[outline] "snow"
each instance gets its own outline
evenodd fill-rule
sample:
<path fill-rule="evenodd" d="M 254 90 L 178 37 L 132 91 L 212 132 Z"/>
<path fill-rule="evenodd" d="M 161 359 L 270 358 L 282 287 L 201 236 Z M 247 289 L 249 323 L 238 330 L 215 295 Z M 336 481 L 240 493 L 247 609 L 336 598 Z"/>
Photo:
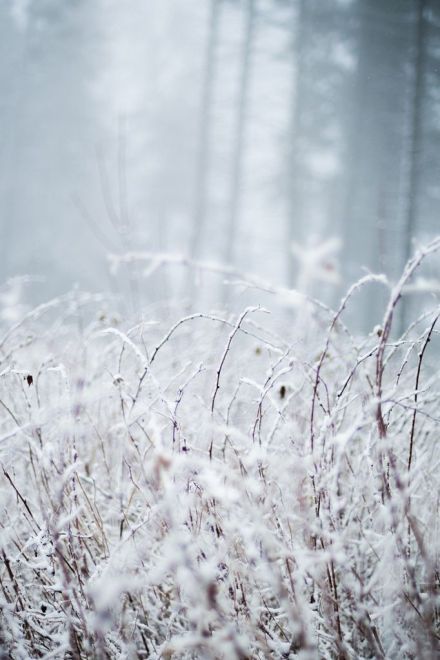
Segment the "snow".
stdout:
<path fill-rule="evenodd" d="M 121 320 L 115 327 L 113 310 L 102 313 L 102 298 L 79 293 L 49 302 L 1 327 L 0 399 L 1 615 L 2 645 L 12 657 L 73 657 L 234 658 L 396 657 L 398 648 L 408 657 L 432 657 L 437 644 L 438 587 L 435 569 L 439 551 L 437 457 L 439 376 L 435 364 L 435 333 L 427 352 L 420 351 L 438 310 L 425 310 L 403 339 L 392 339 L 386 321 L 400 299 L 394 285 L 382 323 L 362 337 L 352 336 L 343 321 L 353 295 L 366 283 L 384 278 L 368 275 L 351 287 L 336 312 L 298 293 L 298 304 L 286 313 L 282 290 L 266 288 L 271 309 L 248 306 L 227 314 L 155 308 L 155 317 Z M 313 276 L 321 277 L 321 264 L 338 249 L 331 239 L 323 246 L 294 252 Z M 385 422 L 385 434 L 378 426 L 378 406 Z M 307 324 L 297 323 L 307 303 Z M 413 460 L 408 473 L 408 450 L 413 442 Z"/>

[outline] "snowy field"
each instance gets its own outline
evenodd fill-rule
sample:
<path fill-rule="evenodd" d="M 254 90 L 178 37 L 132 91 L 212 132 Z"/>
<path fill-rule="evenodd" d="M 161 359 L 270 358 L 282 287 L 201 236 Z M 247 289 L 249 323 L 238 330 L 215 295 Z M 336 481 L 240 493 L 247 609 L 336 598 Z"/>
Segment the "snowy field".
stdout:
<path fill-rule="evenodd" d="M 105 298 L 76 292 L 3 322 L 0 343 L 0 503 L 1 509 L 0 638 L 1 658 L 162 658 L 166 659 L 325 658 L 435 658 L 439 650 L 439 439 L 438 307 L 410 320 L 400 338 L 395 321 L 404 287 L 423 285 L 414 272 L 423 258 L 440 247 L 439 239 L 414 257 L 397 286 L 388 288 L 389 304 L 383 311 L 383 322 L 364 337 L 352 337 L 344 322 L 345 314 L 362 287 L 388 287 L 386 279 L 367 276 L 350 290 L 338 309 L 274 288 L 267 309 L 246 306 L 237 313 L 190 313 L 177 307 L 155 309 L 134 322 L 116 316 Z M 7 317 L 7 298 L 3 297 L 3 315 Z"/>

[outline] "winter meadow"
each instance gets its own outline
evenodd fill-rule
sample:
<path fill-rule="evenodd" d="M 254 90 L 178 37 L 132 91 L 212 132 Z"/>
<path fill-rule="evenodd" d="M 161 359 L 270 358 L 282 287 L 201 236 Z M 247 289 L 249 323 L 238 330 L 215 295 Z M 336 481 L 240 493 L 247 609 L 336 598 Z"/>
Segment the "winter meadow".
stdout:
<path fill-rule="evenodd" d="M 434 659 L 440 657 L 440 370 L 440 1 L 434 0 L 5 0 L 0 5 L 0 473 L 0 660 L 50 659 L 291 660 Z"/>

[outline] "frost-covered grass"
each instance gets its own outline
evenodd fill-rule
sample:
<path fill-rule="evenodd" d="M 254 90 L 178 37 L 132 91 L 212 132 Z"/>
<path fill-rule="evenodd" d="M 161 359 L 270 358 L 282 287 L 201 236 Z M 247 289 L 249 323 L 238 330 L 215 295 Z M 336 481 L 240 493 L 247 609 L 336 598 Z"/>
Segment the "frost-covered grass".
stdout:
<path fill-rule="evenodd" d="M 279 307 L 274 289 L 270 313 L 253 306 L 232 314 L 194 314 L 187 316 L 176 308 L 146 316 L 136 326 L 96 311 L 103 302 L 78 293 L 34 310 L 2 330 L 0 378 L 1 638 L 2 657 L 31 658 L 434 658 L 439 651 L 439 386 L 436 320 L 440 310 L 427 311 L 398 338 L 392 329 L 401 291 L 422 257 L 419 253 L 391 294 L 382 325 L 361 339 L 351 336 L 344 324 L 344 315 L 359 287 L 369 284 L 370 277 L 352 289 L 337 311 L 307 300 L 291 314 Z"/>

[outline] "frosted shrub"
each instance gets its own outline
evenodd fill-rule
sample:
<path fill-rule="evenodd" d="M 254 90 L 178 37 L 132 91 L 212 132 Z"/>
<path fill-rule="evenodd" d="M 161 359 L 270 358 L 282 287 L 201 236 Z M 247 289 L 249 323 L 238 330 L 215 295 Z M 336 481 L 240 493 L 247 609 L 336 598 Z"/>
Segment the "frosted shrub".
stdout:
<path fill-rule="evenodd" d="M 150 658 L 433 658 L 439 651 L 438 495 L 439 491 L 439 374 L 435 363 L 438 309 L 427 311 L 398 338 L 393 332 L 393 321 L 401 293 L 423 257 L 438 248 L 438 241 L 417 254 L 392 292 L 382 325 L 363 338 L 352 337 L 344 324 L 344 312 L 360 287 L 373 285 L 369 276 L 353 287 L 336 311 L 309 300 L 293 315 L 281 311 L 277 301 L 287 293 L 274 290 L 271 312 L 252 306 L 234 315 L 199 314 L 152 318 L 131 327 L 95 312 L 103 300 L 77 293 L 33 310 L 2 332 L 0 377 L 1 641 L 4 657 Z M 307 314 L 307 334 L 297 319 Z"/>

